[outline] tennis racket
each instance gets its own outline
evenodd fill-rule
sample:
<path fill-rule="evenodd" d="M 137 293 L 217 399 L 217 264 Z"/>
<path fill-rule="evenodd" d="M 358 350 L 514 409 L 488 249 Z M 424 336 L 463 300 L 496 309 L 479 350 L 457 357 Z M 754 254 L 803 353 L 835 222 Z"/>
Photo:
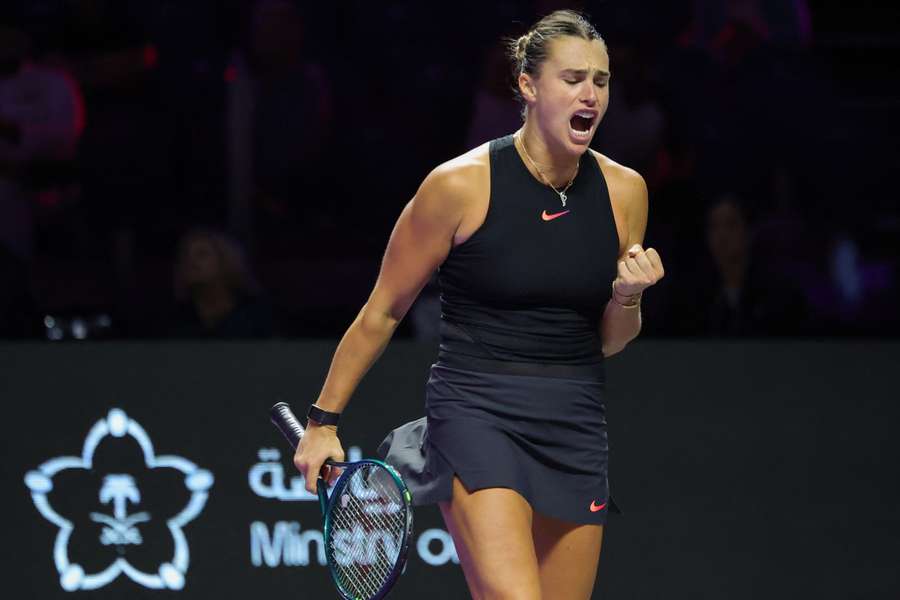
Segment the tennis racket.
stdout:
<path fill-rule="evenodd" d="M 330 496 L 327 493 L 327 484 L 319 474 L 317 481 L 317 491 L 324 522 L 324 545 L 327 562 L 332 578 L 342 598 L 346 600 L 379 600 L 386 597 L 404 568 L 413 524 L 410 493 L 398 473 L 390 466 L 380 461 L 367 459 L 353 462 L 338 462 L 328 459 L 326 465 L 342 468 L 343 472 L 335 483 Z M 286 402 L 279 402 L 270 409 L 271 419 L 295 451 L 305 431 Z"/>

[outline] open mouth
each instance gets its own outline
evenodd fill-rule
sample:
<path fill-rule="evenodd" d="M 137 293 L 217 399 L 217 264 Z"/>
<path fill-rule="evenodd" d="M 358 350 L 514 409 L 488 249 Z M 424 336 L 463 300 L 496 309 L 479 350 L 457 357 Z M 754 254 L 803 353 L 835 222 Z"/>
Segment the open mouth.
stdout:
<path fill-rule="evenodd" d="M 570 120 L 570 129 L 572 134 L 579 139 L 584 139 L 589 138 L 598 113 L 591 111 L 579 111 L 572 116 Z"/>

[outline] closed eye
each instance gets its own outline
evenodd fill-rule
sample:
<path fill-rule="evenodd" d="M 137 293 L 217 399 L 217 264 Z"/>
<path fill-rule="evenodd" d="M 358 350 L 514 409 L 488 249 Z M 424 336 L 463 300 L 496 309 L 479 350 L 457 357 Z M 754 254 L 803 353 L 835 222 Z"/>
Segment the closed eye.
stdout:
<path fill-rule="evenodd" d="M 577 79 L 565 78 L 564 81 L 570 85 L 575 85 L 581 83 L 584 79 Z M 601 80 L 594 80 L 594 84 L 601 88 L 606 86 L 609 80 L 603 79 Z"/>

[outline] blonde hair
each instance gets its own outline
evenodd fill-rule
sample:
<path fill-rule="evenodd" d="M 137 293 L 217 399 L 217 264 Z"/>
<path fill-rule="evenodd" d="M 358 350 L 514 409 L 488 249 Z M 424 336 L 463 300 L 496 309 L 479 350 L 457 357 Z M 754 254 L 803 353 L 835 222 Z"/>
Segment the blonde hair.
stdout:
<path fill-rule="evenodd" d="M 605 41 L 583 14 L 570 10 L 558 10 L 544 17 L 534 24 L 528 32 L 517 38 L 512 38 L 507 41 L 507 52 L 512 64 L 512 72 L 516 97 L 524 105 L 524 100 L 518 87 L 518 78 L 523 72 L 537 78 L 542 64 L 547 58 L 549 51 L 549 43 L 554 39 L 564 36 L 574 36 L 590 41 L 599 40 L 605 45 Z"/>

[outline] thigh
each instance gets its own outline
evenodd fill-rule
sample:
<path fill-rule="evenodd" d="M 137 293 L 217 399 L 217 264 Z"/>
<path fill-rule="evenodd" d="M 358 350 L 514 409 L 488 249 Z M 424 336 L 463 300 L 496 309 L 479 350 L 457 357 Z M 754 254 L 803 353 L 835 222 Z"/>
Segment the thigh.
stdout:
<path fill-rule="evenodd" d="M 543 600 L 588 600 L 592 594 L 602 543 L 603 525 L 578 525 L 534 513 L 532 526 L 534 543 L 539 570 Z"/>
<path fill-rule="evenodd" d="M 446 524 L 453 539 L 471 594 L 475 600 L 541 600 L 537 561 L 531 536 L 532 512 L 530 506 L 521 495 L 507 488 L 488 488 L 469 493 L 458 479 L 454 476 L 452 501 L 439 504 Z"/>

